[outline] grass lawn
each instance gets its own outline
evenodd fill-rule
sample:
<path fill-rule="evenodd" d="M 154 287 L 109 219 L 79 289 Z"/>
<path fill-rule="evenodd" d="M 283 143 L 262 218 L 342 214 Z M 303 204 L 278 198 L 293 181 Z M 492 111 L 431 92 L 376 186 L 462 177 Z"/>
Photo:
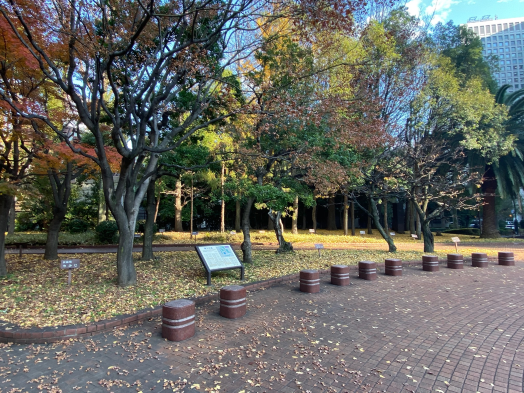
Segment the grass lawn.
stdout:
<path fill-rule="evenodd" d="M 342 230 L 333 231 L 323 230 L 318 230 L 316 234 L 311 234 L 306 230 L 299 230 L 295 236 L 289 231 L 285 231 L 284 238 L 292 243 L 309 244 L 319 243 L 328 244 L 386 243 L 375 228 L 372 235 L 344 236 Z M 197 237 L 197 243 L 241 243 L 244 239 L 241 233 L 233 234 L 229 232 L 223 233 L 202 231 Z M 61 232 L 59 236 L 59 244 L 65 246 L 88 245 L 96 245 L 95 233 L 91 230 L 84 233 L 76 234 Z M 196 241 L 191 238 L 189 232 L 167 232 L 155 234 L 154 244 L 192 244 Z M 46 237 L 45 232 L 18 232 L 13 235 L 7 235 L 6 244 L 12 244 L 18 242 L 25 242 L 35 245 L 45 245 Z M 458 236 L 462 242 L 473 242 L 477 243 L 494 242 L 524 242 L 524 239 L 510 239 L 506 238 L 494 239 L 481 239 L 477 236 L 444 234 L 441 236 L 435 236 L 435 243 L 451 243 L 451 237 Z M 253 243 L 277 244 L 274 232 L 269 230 L 262 231 L 252 230 L 251 237 Z M 397 243 L 410 243 L 421 242 L 421 240 L 413 240 L 410 234 L 396 234 L 393 239 Z M 134 243 L 141 244 L 142 240 L 138 238 Z M 361 231 L 366 229 L 357 229 L 357 234 Z"/>
<path fill-rule="evenodd" d="M 239 283 L 239 270 L 216 273 L 212 279 L 212 286 L 207 288 L 204 269 L 195 252 L 159 252 L 154 262 L 138 261 L 139 255 L 135 255 L 138 280 L 138 286 L 120 289 L 116 284 L 115 254 L 97 254 L 67 255 L 67 258 L 81 258 L 81 267 L 73 272 L 73 285 L 67 287 L 67 272 L 60 269 L 58 261 L 45 261 L 39 255 L 7 256 L 9 276 L 5 279 L 0 280 L 0 320 L 8 321 L 26 327 L 36 326 L 40 327 L 92 322 L 123 314 L 133 313 L 145 308 L 156 306 L 170 300 L 203 295 L 212 292 L 217 292 L 221 286 Z M 382 261 L 393 254 L 376 250 L 324 250 L 320 259 L 315 250 L 302 250 L 290 254 L 278 255 L 271 251 L 254 251 L 254 264 L 246 265 L 244 282 L 253 282 L 298 272 L 304 268 L 325 269 L 334 264 L 355 264 L 362 260 Z M 393 256 L 406 260 L 421 260 L 422 251 L 400 251 Z M 465 255 L 479 250 L 462 247 L 461 252 Z"/>

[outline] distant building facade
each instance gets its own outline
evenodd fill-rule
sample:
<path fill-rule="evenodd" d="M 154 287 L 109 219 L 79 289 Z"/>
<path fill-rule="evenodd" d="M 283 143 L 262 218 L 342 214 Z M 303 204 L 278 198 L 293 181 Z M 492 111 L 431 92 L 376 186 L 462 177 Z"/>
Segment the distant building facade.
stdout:
<path fill-rule="evenodd" d="M 483 56 L 492 55 L 498 55 L 500 71 L 493 74 L 498 83 L 499 87 L 505 84 L 511 85 L 507 92 L 512 92 L 519 89 L 524 88 L 524 54 L 523 50 L 524 36 L 524 17 L 511 18 L 505 19 L 493 19 L 488 16 L 484 16 L 481 20 L 470 19 L 466 25 L 468 29 L 476 33 L 481 39 L 483 46 Z"/>

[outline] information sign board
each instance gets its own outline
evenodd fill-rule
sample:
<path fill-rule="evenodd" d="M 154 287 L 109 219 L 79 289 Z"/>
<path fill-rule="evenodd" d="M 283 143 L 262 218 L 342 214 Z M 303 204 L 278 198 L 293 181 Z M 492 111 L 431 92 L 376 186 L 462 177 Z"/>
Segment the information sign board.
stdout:
<path fill-rule="evenodd" d="M 309 233 L 315 233 L 315 229 L 309 229 Z"/>
<path fill-rule="evenodd" d="M 416 234 L 412 234 L 411 237 L 414 239 L 418 239 L 418 236 Z"/>
<path fill-rule="evenodd" d="M 68 271 L 68 285 L 72 284 L 71 283 L 71 279 L 72 275 L 71 273 L 72 269 L 76 269 L 80 267 L 80 260 L 78 259 L 69 259 L 65 260 L 61 260 L 60 263 L 60 268 L 63 269 L 67 269 Z"/>
<path fill-rule="evenodd" d="M 196 250 L 207 273 L 207 285 L 211 285 L 211 272 L 224 270 L 237 269 L 241 269 L 241 280 L 244 280 L 244 266 L 239 260 L 230 244 L 219 244 L 217 245 L 211 245 L 195 246 Z"/>
<path fill-rule="evenodd" d="M 323 244 L 315 244 L 315 248 L 318 249 L 319 257 L 321 257 L 321 249 L 325 249 L 324 248 Z"/>
<path fill-rule="evenodd" d="M 70 259 L 66 260 L 62 260 L 60 261 L 61 263 L 60 268 L 63 269 L 75 269 L 80 267 L 80 260 L 78 259 Z"/>
<path fill-rule="evenodd" d="M 395 232 L 390 232 L 390 236 L 395 236 Z"/>
<path fill-rule="evenodd" d="M 365 231 L 360 231 L 360 235 L 364 235 L 365 233 Z"/>

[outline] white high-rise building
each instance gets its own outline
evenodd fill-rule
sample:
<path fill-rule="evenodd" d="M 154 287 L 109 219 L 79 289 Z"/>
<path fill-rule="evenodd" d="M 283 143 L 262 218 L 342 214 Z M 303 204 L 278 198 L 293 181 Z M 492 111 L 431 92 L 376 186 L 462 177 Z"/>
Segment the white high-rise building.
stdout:
<path fill-rule="evenodd" d="M 492 19 L 488 16 L 484 16 L 481 20 L 478 21 L 471 17 L 466 25 L 468 29 L 479 35 L 483 45 L 483 55 L 486 56 L 491 54 L 498 55 L 500 70 L 493 75 L 498 83 L 499 87 L 505 84 L 512 85 L 508 93 L 524 87 L 524 54 L 523 50 L 524 36 L 524 17 L 511 18 L 505 19 Z"/>

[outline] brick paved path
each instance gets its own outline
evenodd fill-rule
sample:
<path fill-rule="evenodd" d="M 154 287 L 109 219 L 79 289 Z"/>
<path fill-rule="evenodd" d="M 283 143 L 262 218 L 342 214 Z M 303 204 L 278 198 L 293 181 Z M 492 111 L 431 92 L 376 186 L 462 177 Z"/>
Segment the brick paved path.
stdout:
<path fill-rule="evenodd" d="M 406 268 L 403 277 L 380 276 L 377 281 L 371 282 L 352 277 L 350 287 L 336 287 L 328 284 L 328 276 L 323 277 L 320 294 L 304 294 L 297 290 L 298 284 L 288 284 L 249 294 L 249 308 L 246 316 L 237 320 L 225 320 L 219 316 L 217 302 L 197 309 L 197 335 L 183 343 L 172 343 L 161 339 L 159 319 L 88 340 L 48 345 L 4 345 L 0 347 L 0 392 L 37 391 L 131 392 L 135 391 L 298 392 L 351 392 L 355 391 L 392 392 L 519 392 L 523 392 L 524 347 L 521 342 L 524 337 L 524 262 L 514 267 L 500 267 L 492 264 L 486 269 L 466 267 L 463 271 L 444 268 L 435 273 L 422 272 L 419 266 Z"/>

